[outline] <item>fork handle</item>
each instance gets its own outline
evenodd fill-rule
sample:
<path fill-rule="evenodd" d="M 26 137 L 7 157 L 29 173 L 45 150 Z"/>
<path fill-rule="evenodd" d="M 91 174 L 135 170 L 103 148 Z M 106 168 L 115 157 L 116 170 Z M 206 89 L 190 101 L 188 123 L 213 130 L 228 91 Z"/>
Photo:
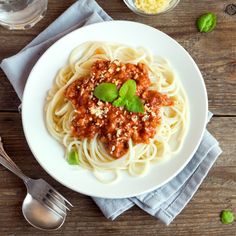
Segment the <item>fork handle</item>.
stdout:
<path fill-rule="evenodd" d="M 0 156 L 0 163 L 9 170 L 20 178 L 25 182 L 23 183 L 27 183 L 30 179 L 29 177 L 25 176 L 19 168 L 17 165 L 17 169 L 10 163 L 1 155 Z M 11 161 L 16 165 L 12 160 Z"/>

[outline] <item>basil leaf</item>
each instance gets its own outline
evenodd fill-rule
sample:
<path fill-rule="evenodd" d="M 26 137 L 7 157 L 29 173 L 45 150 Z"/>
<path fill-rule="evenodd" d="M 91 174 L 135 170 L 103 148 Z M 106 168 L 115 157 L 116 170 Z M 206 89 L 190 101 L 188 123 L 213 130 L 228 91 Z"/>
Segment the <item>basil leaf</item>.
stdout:
<path fill-rule="evenodd" d="M 119 97 L 119 98 L 115 100 L 112 104 L 113 106 L 118 107 L 124 106 L 126 103 L 126 99 L 122 97 Z"/>
<path fill-rule="evenodd" d="M 126 99 L 126 103 L 125 106 L 128 111 L 133 112 L 137 112 L 144 113 L 144 108 L 143 104 L 141 100 L 138 96 L 134 95 L 136 96 L 129 97 Z"/>
<path fill-rule="evenodd" d="M 121 87 L 119 91 L 119 94 L 121 97 L 134 96 L 136 92 L 136 82 L 133 80 L 127 80 Z"/>
<path fill-rule="evenodd" d="M 101 83 L 95 88 L 94 93 L 93 93 L 95 97 L 103 101 L 107 102 L 111 102 L 115 100 L 118 96 L 118 91 L 116 85 L 112 83 Z"/>
<path fill-rule="evenodd" d="M 197 26 L 199 31 L 202 32 L 210 32 L 215 28 L 217 19 L 216 15 L 213 13 L 209 13 L 211 12 L 204 14 L 200 16 L 197 20 Z"/>
<path fill-rule="evenodd" d="M 72 150 L 72 151 L 68 153 L 67 160 L 67 162 L 71 165 L 78 165 L 79 163 L 78 153 L 74 150 Z"/>
<path fill-rule="evenodd" d="M 229 224 L 233 222 L 235 217 L 234 216 L 233 212 L 229 210 L 223 210 L 220 215 L 221 221 L 223 224 Z"/>

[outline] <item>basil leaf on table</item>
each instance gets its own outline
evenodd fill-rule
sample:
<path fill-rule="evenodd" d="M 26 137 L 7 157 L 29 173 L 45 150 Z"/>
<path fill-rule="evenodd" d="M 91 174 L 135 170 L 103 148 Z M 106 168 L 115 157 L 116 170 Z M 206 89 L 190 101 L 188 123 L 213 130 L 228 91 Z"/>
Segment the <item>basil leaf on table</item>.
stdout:
<path fill-rule="evenodd" d="M 112 83 L 101 83 L 95 88 L 94 92 L 94 96 L 99 99 L 105 102 L 111 102 L 115 100 L 118 96 L 118 91 L 116 85 Z"/>
<path fill-rule="evenodd" d="M 223 210 L 220 215 L 221 221 L 223 224 L 231 224 L 234 220 L 234 213 L 232 211 L 228 210 Z"/>
<path fill-rule="evenodd" d="M 210 32 L 215 28 L 217 19 L 216 15 L 213 13 L 209 12 L 209 13 L 204 14 L 200 16 L 197 20 L 197 26 L 199 31 L 202 32 L 206 32 L 204 33 Z"/>

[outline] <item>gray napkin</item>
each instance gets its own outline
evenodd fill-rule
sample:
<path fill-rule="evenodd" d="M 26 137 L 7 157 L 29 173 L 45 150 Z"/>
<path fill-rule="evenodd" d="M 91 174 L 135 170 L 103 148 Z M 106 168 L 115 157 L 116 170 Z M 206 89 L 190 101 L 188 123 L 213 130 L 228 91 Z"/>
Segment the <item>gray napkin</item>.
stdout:
<path fill-rule="evenodd" d="M 183 209 L 193 196 L 204 179 L 217 158 L 220 154 L 221 150 L 215 138 L 206 130 L 200 145 L 197 151 L 183 171 L 165 185 L 149 193 L 126 199 L 111 199 L 93 198 L 96 203 L 106 217 L 113 220 L 114 219 L 135 204 L 148 213 L 159 219 L 168 225 Z M 94 0 L 81 0 L 76 2 L 40 34 L 29 44 L 14 56 L 7 58 L 2 61 L 0 66 L 7 76 L 21 100 L 25 83 L 30 72 L 35 63 L 45 50 L 57 40 L 66 34 L 77 28 L 93 23 L 111 19 Z M 209 112 L 209 121 L 212 116 Z"/>

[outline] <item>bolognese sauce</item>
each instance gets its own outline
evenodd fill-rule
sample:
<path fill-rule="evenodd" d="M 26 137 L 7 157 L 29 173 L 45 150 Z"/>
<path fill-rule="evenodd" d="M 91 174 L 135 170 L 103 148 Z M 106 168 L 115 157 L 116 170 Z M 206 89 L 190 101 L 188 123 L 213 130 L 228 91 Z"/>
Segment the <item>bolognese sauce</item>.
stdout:
<path fill-rule="evenodd" d="M 149 140 L 155 136 L 157 126 L 160 124 L 160 108 L 163 106 L 172 106 L 175 102 L 166 95 L 160 93 L 156 91 L 147 89 L 152 85 L 148 75 L 148 69 L 146 65 L 142 63 L 138 63 L 137 65 L 129 63 L 122 63 L 117 60 L 113 61 L 105 60 L 98 60 L 92 65 L 90 73 L 87 77 L 82 77 L 77 79 L 68 86 L 65 92 L 65 96 L 73 105 L 76 114 L 72 121 L 71 128 L 73 136 L 77 137 L 81 140 L 88 138 L 91 139 L 96 135 L 98 135 L 99 140 L 103 143 L 106 150 L 109 154 L 115 158 L 120 158 L 129 150 L 128 142 L 131 138 L 135 144 L 142 143 L 149 143 Z M 142 100 L 144 107 L 144 113 L 136 113 L 127 111 L 124 107 L 114 107 L 111 103 L 101 101 L 94 96 L 93 92 L 96 86 L 104 82 L 115 83 L 118 89 L 129 79 L 135 80 L 137 86 L 136 93 Z"/>

